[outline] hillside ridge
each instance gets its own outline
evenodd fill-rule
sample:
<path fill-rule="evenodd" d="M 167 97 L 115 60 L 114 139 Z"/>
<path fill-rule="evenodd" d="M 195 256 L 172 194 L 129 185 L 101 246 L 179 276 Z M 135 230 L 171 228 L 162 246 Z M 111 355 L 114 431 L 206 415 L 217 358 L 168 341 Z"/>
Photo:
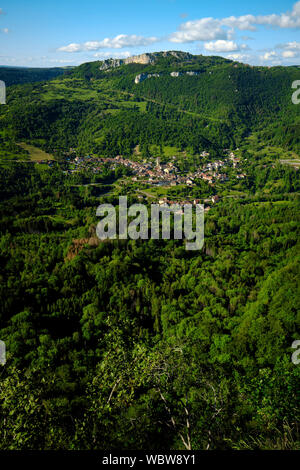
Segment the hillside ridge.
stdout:
<path fill-rule="evenodd" d="M 193 58 L 192 54 L 186 52 L 180 51 L 162 51 L 164 52 L 144 53 L 123 59 L 108 59 L 102 62 L 99 68 L 101 70 L 107 70 L 111 68 L 115 68 L 124 65 L 133 64 L 131 63 L 138 64 L 147 65 L 151 64 L 155 64 L 159 58 L 163 57 L 163 58 L 172 56 L 178 59 L 184 59 Z"/>

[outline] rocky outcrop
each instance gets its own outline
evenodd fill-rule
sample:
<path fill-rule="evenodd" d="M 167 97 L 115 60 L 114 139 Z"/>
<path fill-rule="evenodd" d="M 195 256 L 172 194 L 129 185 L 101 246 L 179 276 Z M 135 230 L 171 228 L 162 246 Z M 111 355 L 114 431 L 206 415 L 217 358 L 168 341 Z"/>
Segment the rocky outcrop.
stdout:
<path fill-rule="evenodd" d="M 108 59 L 102 62 L 99 69 L 104 71 L 113 68 L 119 67 L 119 66 L 133 63 L 147 65 L 156 63 L 159 58 L 163 57 L 165 58 L 170 56 L 180 60 L 185 60 L 193 57 L 192 55 L 186 52 L 178 51 L 168 51 L 164 52 L 146 53 L 130 57 L 123 59 Z"/>
<path fill-rule="evenodd" d="M 130 57 L 126 59 L 124 59 L 124 63 L 127 64 L 134 63 L 146 65 L 155 63 L 155 55 L 150 53 L 146 53 L 139 55 Z"/>
<path fill-rule="evenodd" d="M 102 71 L 109 70 L 107 69 L 118 67 L 121 65 L 122 65 L 123 61 L 122 59 L 107 59 L 109 60 L 102 61 L 104 62 L 100 65 L 99 70 Z"/>
<path fill-rule="evenodd" d="M 160 77 L 160 74 L 156 73 L 153 74 L 143 73 L 138 75 L 135 78 L 135 82 L 136 84 L 140 83 L 148 78 L 155 77 Z"/>
<path fill-rule="evenodd" d="M 141 73 L 135 77 L 135 83 L 138 84 L 149 78 L 154 77 L 158 77 L 162 76 L 162 74 L 156 73 L 151 74 L 147 73 Z M 180 76 L 184 75 L 184 74 L 184 72 L 181 72 L 175 71 L 170 73 L 170 76 L 175 77 L 175 78 Z M 187 71 L 185 73 L 186 75 L 191 76 L 196 76 L 200 74 L 200 72 L 196 71 Z"/>
<path fill-rule="evenodd" d="M 104 61 L 103 62 L 99 68 L 101 70 L 106 70 L 111 68 L 115 68 L 125 64 L 125 65 L 133 63 L 145 65 L 147 65 L 155 63 L 155 54 L 153 53 L 145 53 L 143 54 L 129 57 L 125 59 L 108 59 Z"/>
<path fill-rule="evenodd" d="M 147 73 L 143 73 L 138 75 L 135 77 L 135 82 L 136 84 L 140 83 L 146 79 L 148 78 L 148 74 Z"/>
<path fill-rule="evenodd" d="M 173 77 L 178 77 L 183 75 L 184 73 L 185 72 L 180 72 L 175 71 L 170 73 L 170 75 Z M 186 71 L 185 74 L 189 76 L 194 76 L 199 75 L 199 72 L 195 71 Z"/>

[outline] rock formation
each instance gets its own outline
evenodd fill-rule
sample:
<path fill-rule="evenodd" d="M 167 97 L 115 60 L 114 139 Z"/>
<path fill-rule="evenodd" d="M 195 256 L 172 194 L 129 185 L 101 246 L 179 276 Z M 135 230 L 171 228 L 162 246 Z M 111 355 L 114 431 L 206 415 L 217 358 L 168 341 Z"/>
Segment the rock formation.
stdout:
<path fill-rule="evenodd" d="M 165 52 L 146 53 L 139 55 L 130 57 L 123 59 L 108 59 L 102 62 L 99 68 L 101 70 L 107 70 L 111 68 L 115 68 L 125 64 L 129 64 L 133 63 L 145 65 L 154 64 L 159 58 L 164 57 L 169 57 L 171 56 L 177 59 L 188 59 L 193 56 L 187 52 L 175 51 L 169 51 Z"/>
<path fill-rule="evenodd" d="M 143 73 L 138 75 L 135 78 L 135 83 L 137 84 L 143 81 L 148 78 L 155 77 L 160 77 L 160 74 L 156 73 L 153 74 Z"/>

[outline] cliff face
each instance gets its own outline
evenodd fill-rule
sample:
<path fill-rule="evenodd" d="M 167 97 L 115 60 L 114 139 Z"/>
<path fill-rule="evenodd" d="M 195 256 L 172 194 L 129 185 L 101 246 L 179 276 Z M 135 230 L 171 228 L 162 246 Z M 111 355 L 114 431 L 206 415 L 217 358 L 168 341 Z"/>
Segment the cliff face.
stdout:
<path fill-rule="evenodd" d="M 155 74 L 141 73 L 135 77 L 135 84 L 138 84 L 149 78 L 154 77 L 160 77 L 164 74 L 153 73 Z M 174 71 L 175 72 L 171 72 L 170 75 L 172 77 L 178 77 L 184 75 L 184 72 L 180 72 Z M 190 76 L 194 76 L 199 75 L 199 72 L 197 71 L 188 71 L 187 70 L 186 75 Z"/>
<path fill-rule="evenodd" d="M 136 63 L 146 65 L 155 63 L 155 54 L 147 53 L 146 53 L 139 55 L 130 57 L 126 59 L 124 59 L 124 63 L 127 64 L 132 63 Z"/>
<path fill-rule="evenodd" d="M 155 59 L 154 54 L 146 53 L 136 56 L 132 56 L 128 58 L 124 59 L 109 59 L 104 61 L 100 67 L 100 70 L 106 70 L 112 68 L 118 67 L 124 64 L 136 63 L 146 65 L 155 63 Z"/>
<path fill-rule="evenodd" d="M 134 56 L 124 59 L 108 59 L 102 62 L 99 68 L 101 70 L 107 70 L 111 68 L 119 67 L 119 66 L 133 63 L 145 65 L 151 64 L 155 64 L 160 57 L 169 57 L 171 56 L 177 59 L 185 59 L 193 56 L 189 53 L 178 51 L 170 51 L 166 52 L 145 53 L 140 55 Z"/>
<path fill-rule="evenodd" d="M 143 73 L 138 75 L 135 78 L 135 83 L 137 84 L 147 79 L 147 78 L 156 77 L 160 77 L 160 74 L 156 73 L 153 74 Z"/>

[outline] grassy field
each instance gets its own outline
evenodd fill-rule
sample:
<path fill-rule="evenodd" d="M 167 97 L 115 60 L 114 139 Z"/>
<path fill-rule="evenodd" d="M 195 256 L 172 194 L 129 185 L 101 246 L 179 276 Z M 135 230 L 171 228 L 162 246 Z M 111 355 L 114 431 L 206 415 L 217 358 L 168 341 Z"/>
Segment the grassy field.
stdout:
<path fill-rule="evenodd" d="M 29 153 L 31 161 L 48 160 L 52 160 L 54 159 L 52 155 L 47 153 L 44 151 L 32 145 L 22 142 L 18 144 L 21 147 Z"/>
<path fill-rule="evenodd" d="M 96 81 L 88 84 L 83 80 L 76 80 L 76 81 L 64 78 L 63 80 L 50 82 L 43 85 L 43 90 L 40 96 L 43 100 L 48 101 L 56 99 L 65 99 L 71 101 L 82 101 L 93 100 L 97 102 L 101 101 L 109 106 L 112 106 L 112 109 L 106 109 L 106 113 L 113 113 L 123 108 L 132 108 L 135 106 L 139 108 L 142 112 L 146 112 L 146 102 L 134 101 L 132 100 L 128 101 L 128 94 L 125 94 L 116 90 L 106 89 L 103 85 L 103 81 Z M 118 109 L 114 109 L 115 106 Z"/>
<path fill-rule="evenodd" d="M 295 168 L 300 168 L 300 159 L 295 159 L 291 160 L 280 160 L 280 163 L 287 165 L 293 166 Z"/>
<path fill-rule="evenodd" d="M 241 146 L 247 149 L 251 149 L 251 154 L 252 152 L 255 156 L 262 157 L 269 157 L 273 161 L 279 158 L 282 163 L 284 162 L 287 163 L 289 161 L 299 161 L 299 155 L 296 153 L 277 146 L 273 146 L 267 145 L 264 140 L 260 140 L 257 133 L 253 133 L 248 137 L 245 138 L 245 143 Z"/>

